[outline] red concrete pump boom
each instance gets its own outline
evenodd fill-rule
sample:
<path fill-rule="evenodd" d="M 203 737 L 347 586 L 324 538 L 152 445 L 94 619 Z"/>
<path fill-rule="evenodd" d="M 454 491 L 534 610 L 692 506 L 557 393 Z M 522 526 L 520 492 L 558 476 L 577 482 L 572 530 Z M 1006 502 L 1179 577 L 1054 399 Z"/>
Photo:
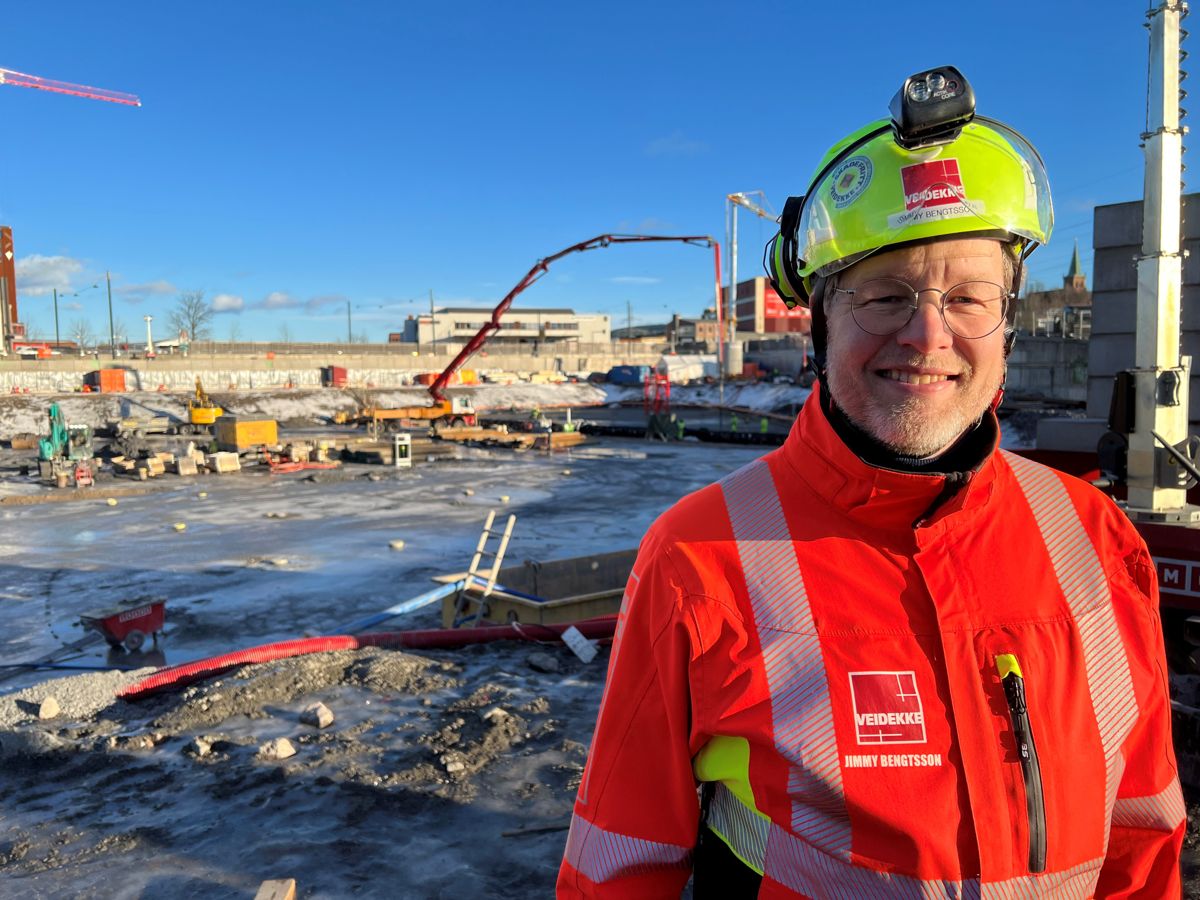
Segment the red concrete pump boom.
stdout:
<path fill-rule="evenodd" d="M 538 261 L 492 311 L 491 317 L 470 340 L 427 389 L 437 403 L 446 400 L 443 390 L 453 376 L 469 357 L 480 349 L 490 336 L 501 327 L 500 320 L 518 295 L 545 274 L 552 263 L 570 254 L 621 243 L 680 242 L 714 249 L 717 280 L 719 293 L 720 271 L 719 244 L 710 236 L 683 236 L 619 235 L 605 234 L 573 245 Z M 718 310 L 720 307 L 720 298 L 718 293 Z"/>
<path fill-rule="evenodd" d="M 14 86 L 32 88 L 92 99 L 134 106 L 141 106 L 140 98 L 132 94 L 48 79 L 0 68 L 0 84 L 8 84 Z"/>

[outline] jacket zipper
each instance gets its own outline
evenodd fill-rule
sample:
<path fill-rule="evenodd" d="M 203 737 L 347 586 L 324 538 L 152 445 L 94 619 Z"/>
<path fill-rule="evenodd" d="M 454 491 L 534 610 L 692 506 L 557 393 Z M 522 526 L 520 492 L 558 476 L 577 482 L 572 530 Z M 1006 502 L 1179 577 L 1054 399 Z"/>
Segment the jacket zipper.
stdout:
<path fill-rule="evenodd" d="M 1029 872 L 1040 873 L 1045 871 L 1047 847 L 1045 809 L 1041 771 L 1033 733 L 1028 714 L 1024 677 L 1017 659 L 1013 654 L 997 654 L 996 661 L 1009 711 L 1018 753 L 1025 790 L 1029 839 Z"/>

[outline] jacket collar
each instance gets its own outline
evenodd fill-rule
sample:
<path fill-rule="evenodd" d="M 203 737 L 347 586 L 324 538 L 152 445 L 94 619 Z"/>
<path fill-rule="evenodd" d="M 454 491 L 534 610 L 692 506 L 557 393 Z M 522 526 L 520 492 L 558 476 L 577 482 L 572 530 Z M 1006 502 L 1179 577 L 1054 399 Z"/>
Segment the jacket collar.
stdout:
<path fill-rule="evenodd" d="M 801 410 L 781 451 L 791 470 L 827 502 L 852 516 L 880 526 L 912 528 L 922 518 L 940 519 L 964 509 L 974 508 L 989 496 L 995 476 L 995 452 L 999 442 L 999 427 L 993 411 L 988 410 L 980 427 L 989 428 L 994 435 L 991 446 L 980 466 L 965 478 L 960 475 L 906 473 L 870 465 L 853 453 L 834 430 L 821 407 L 819 382 Z M 965 489 L 958 488 L 965 481 Z"/>

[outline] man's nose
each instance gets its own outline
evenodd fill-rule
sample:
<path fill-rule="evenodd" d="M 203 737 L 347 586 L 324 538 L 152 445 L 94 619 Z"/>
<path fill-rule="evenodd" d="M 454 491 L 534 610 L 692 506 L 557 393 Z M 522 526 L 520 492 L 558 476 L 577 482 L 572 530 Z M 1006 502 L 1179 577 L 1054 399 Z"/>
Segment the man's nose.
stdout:
<path fill-rule="evenodd" d="M 909 322 L 897 333 L 896 338 L 901 345 L 911 347 L 924 355 L 953 346 L 954 335 L 946 326 L 941 310 L 941 296 L 926 296 L 919 299 L 918 306 Z"/>

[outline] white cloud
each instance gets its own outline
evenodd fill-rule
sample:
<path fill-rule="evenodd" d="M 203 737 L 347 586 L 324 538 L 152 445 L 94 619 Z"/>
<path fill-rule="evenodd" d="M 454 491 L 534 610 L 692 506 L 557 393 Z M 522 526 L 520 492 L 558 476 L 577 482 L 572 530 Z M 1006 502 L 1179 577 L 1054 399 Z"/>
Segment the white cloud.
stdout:
<path fill-rule="evenodd" d="M 644 149 L 647 156 L 693 156 L 707 151 L 708 147 L 704 142 L 691 139 L 687 137 L 679 130 L 675 130 L 669 135 L 652 140 Z"/>
<path fill-rule="evenodd" d="M 617 276 L 609 279 L 612 283 L 630 285 L 650 285 L 662 283 L 662 279 L 657 277 L 639 276 Z"/>
<path fill-rule="evenodd" d="M 285 292 L 277 291 L 272 291 L 258 304 L 260 308 L 270 310 L 287 309 L 294 308 L 300 305 L 298 301 Z"/>
<path fill-rule="evenodd" d="M 83 263 L 70 257 L 32 254 L 15 260 L 15 270 L 18 294 L 28 296 L 39 296 L 50 295 L 56 288 L 60 293 L 71 292 L 71 277 L 83 270 Z"/>
<path fill-rule="evenodd" d="M 80 311 L 84 309 L 83 305 L 77 302 L 72 302 L 64 304 L 64 309 L 72 311 Z"/>
<path fill-rule="evenodd" d="M 211 304 L 214 313 L 241 313 L 245 306 L 244 299 L 240 296 L 222 293 L 213 297 Z"/>

